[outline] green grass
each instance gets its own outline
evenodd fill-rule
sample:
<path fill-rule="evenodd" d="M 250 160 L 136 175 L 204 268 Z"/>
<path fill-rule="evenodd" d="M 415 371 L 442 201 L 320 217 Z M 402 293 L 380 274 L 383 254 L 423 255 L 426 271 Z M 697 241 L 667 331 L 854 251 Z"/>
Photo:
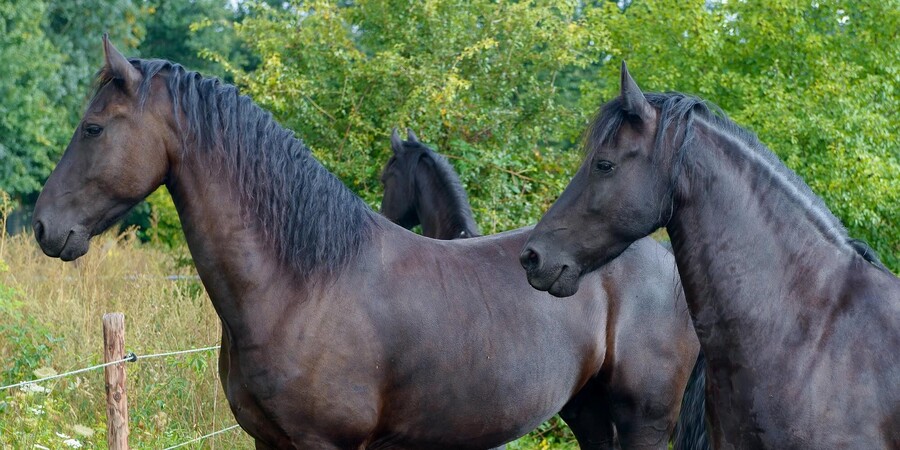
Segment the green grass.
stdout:
<path fill-rule="evenodd" d="M 201 284 L 193 280 L 169 281 L 165 275 L 195 275 L 194 268 L 178 263 L 182 256 L 137 243 L 132 234 L 99 236 L 93 240 L 91 252 L 72 264 L 43 256 L 32 237 L 24 235 L 10 237 L 0 234 L 0 385 L 6 385 L 55 372 L 60 373 L 102 362 L 102 314 L 122 311 L 126 317 L 126 349 L 141 354 L 218 345 L 221 325 Z M 126 366 L 130 422 L 130 446 L 139 449 L 171 446 L 234 424 L 216 374 L 216 351 L 132 362 Z M 75 439 L 86 448 L 106 448 L 105 398 L 102 369 L 40 384 L 48 392 L 30 392 L 19 389 L 0 391 L 0 449 L 67 448 L 65 440 Z M 577 448 L 570 432 L 557 417 L 508 447 L 516 450 Z M 235 449 L 252 447 L 252 441 L 242 430 L 233 430 L 188 448 Z"/>

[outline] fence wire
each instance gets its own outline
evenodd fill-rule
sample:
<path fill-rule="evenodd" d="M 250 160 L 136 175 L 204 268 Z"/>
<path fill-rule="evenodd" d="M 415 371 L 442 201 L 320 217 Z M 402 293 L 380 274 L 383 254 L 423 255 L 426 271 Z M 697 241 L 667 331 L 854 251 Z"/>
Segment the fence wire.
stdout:
<path fill-rule="evenodd" d="M 125 362 L 134 362 L 140 359 L 149 359 L 162 357 L 176 355 L 219 349 L 221 346 L 210 346 L 201 348 L 142 355 L 138 355 L 132 352 L 127 354 L 123 359 L 104 363 L 91 366 L 46 377 L 33 380 L 24 381 L 9 385 L 0 387 L 0 391 L 26 386 L 64 377 L 86 372 Z"/>
<path fill-rule="evenodd" d="M 76 374 L 85 372 L 108 366 L 130 361 L 133 356 L 129 355 L 122 359 L 109 362 L 71 371 L 46 377 L 34 380 L 25 381 L 5 386 L 0 387 L 0 391 L 39 383 Z"/>
<path fill-rule="evenodd" d="M 144 355 L 136 355 L 136 359 L 149 359 L 168 356 L 206 351 L 215 350 L 221 348 L 220 344 L 215 346 L 212 346 L 201 348 L 192 349 L 159 353 Z"/>
<path fill-rule="evenodd" d="M 170 450 L 185 446 L 186 445 L 203 440 L 208 438 L 231 430 L 240 427 L 236 424 L 231 426 L 199 437 L 170 447 L 165 448 L 164 450 Z"/>

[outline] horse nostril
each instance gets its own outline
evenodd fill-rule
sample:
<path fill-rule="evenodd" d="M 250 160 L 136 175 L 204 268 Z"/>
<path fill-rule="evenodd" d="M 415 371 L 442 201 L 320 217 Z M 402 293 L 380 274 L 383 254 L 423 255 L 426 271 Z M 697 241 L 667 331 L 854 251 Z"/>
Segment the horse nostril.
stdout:
<path fill-rule="evenodd" d="M 520 256 L 520 262 L 523 267 L 528 271 L 532 271 L 536 269 L 540 266 L 540 258 L 539 254 L 530 248 L 526 248 Z"/>
<path fill-rule="evenodd" d="M 36 240 L 39 242 L 43 241 L 45 228 L 43 224 L 40 220 L 36 220 L 33 226 Z"/>

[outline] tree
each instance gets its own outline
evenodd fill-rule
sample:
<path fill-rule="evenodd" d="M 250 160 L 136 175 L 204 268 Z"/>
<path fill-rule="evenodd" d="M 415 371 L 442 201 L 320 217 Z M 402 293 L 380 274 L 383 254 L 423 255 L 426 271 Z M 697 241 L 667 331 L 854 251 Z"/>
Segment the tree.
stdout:
<path fill-rule="evenodd" d="M 0 190 L 7 192 L 19 200 L 38 191 L 42 182 L 48 175 L 57 154 L 60 143 L 64 141 L 70 131 L 65 125 L 67 113 L 64 105 L 60 104 L 61 96 L 56 75 L 63 67 L 63 57 L 42 30 L 41 25 L 45 11 L 45 4 L 41 2 L 23 2 L 3 0 L 0 4 L 0 63 Z"/>
<path fill-rule="evenodd" d="M 235 11 L 227 0 L 198 0 L 192 1 L 166 0 L 153 0 L 148 2 L 145 26 L 146 34 L 138 49 L 143 57 L 165 59 L 178 63 L 191 70 L 199 71 L 205 75 L 225 78 L 229 75 L 222 66 L 204 55 L 210 53 L 224 56 L 233 64 L 242 67 L 248 64 L 249 59 L 233 29 L 233 24 L 240 21 L 242 17 L 241 11 Z"/>
<path fill-rule="evenodd" d="M 63 57 L 62 66 L 56 74 L 61 101 L 69 116 L 67 123 L 59 125 L 65 129 L 67 134 L 75 127 L 82 114 L 94 75 L 103 62 L 100 41 L 102 34 L 108 32 L 119 48 L 128 54 L 132 53 L 144 35 L 144 13 L 141 0 L 46 0 L 46 13 L 42 24 L 45 33 Z M 53 155 L 60 155 L 63 149 L 59 147 Z"/>
<path fill-rule="evenodd" d="M 251 73 L 233 69 L 236 78 L 255 99 L 301 136 L 319 158 L 374 207 L 380 198 L 379 171 L 390 155 L 388 136 L 393 126 L 410 126 L 427 142 L 452 159 L 469 191 L 475 213 L 484 231 L 493 232 L 533 223 L 567 182 L 569 168 L 577 163 L 578 153 L 558 150 L 572 145 L 587 117 L 567 96 L 559 80 L 597 60 L 609 41 L 598 15 L 571 2 L 409 1 L 361 1 L 344 3 L 324 1 L 298 2 L 285 9 L 257 5 L 253 15 L 238 26 L 238 32 L 259 57 L 260 65 Z"/>

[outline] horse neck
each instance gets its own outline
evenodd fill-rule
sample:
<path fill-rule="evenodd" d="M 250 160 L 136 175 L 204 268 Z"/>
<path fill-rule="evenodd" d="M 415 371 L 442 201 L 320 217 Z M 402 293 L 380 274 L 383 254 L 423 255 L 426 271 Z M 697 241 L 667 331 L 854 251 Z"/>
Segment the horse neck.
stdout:
<path fill-rule="evenodd" d="M 448 240 L 457 238 L 478 236 L 479 232 L 466 199 L 461 197 L 455 190 L 453 181 L 436 169 L 434 161 L 424 162 L 429 156 L 425 155 L 419 161 L 415 170 L 416 208 L 424 235 L 432 238 Z"/>
<path fill-rule="evenodd" d="M 708 350 L 717 346 L 734 354 L 749 350 L 761 339 L 788 339 L 796 335 L 798 323 L 803 323 L 806 330 L 814 330 L 833 300 L 821 293 L 839 291 L 841 279 L 836 272 L 857 256 L 848 245 L 839 224 L 799 186 L 787 177 L 787 171 L 774 165 L 779 163 L 764 157 L 741 137 L 737 137 L 698 117 L 695 122 L 696 140 L 684 150 L 683 168 L 676 188 L 675 209 L 667 228 L 671 238 L 688 303 L 694 317 L 698 334 Z"/>
<path fill-rule="evenodd" d="M 290 309 L 306 308 L 307 299 L 314 298 L 335 274 L 324 269 L 320 272 L 299 273 L 296 267 L 281 257 L 262 221 L 242 205 L 247 196 L 237 189 L 238 178 L 212 150 L 188 150 L 173 166 L 167 185 L 179 214 L 186 239 L 199 275 L 217 312 L 231 335 L 240 335 L 261 341 L 267 339 L 266 330 L 272 331 L 271 325 L 264 322 L 285 313 Z M 303 195 L 325 195 L 314 186 L 304 186 L 297 190 Z M 307 178 L 321 183 L 322 176 Z M 317 248 L 307 248 L 312 252 L 322 252 Z M 310 157 L 309 164 L 319 164 Z M 314 216 L 312 220 L 323 220 Z M 255 345 L 251 341 L 244 345 Z"/>

